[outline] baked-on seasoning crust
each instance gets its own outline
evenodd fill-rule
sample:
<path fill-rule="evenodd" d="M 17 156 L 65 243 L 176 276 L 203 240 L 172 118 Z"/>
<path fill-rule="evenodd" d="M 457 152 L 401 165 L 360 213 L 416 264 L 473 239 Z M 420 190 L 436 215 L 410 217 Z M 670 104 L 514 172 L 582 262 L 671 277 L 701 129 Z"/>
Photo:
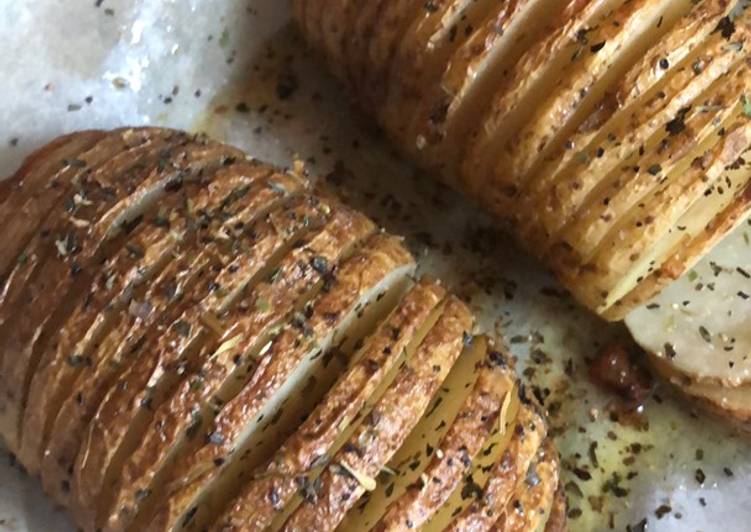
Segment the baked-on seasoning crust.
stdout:
<path fill-rule="evenodd" d="M 309 529 L 333 530 L 367 491 L 387 486 L 381 470 L 402 447 L 412 448 L 414 428 L 432 424 L 431 412 L 444 412 L 450 424 L 431 435 L 436 445 L 420 471 L 442 481 L 422 491 L 407 490 L 389 515 L 386 505 L 373 513 L 399 526 L 407 519 L 424 522 L 442 509 L 498 430 L 525 422 L 508 403 L 518 385 L 505 356 L 472 332 L 474 319 L 467 306 L 432 279 L 412 279 L 416 263 L 399 238 L 381 232 L 372 221 L 335 200 L 312 193 L 305 180 L 246 157 L 243 153 L 200 137 L 166 129 L 140 128 L 108 132 L 88 131 L 62 137 L 34 153 L 13 178 L 0 186 L 0 217 L 10 222 L 0 232 L 14 231 L 2 260 L 4 287 L 0 301 L 1 435 L 23 464 L 84 531 Z M 551 495 L 556 489 L 557 464 L 534 493 L 517 481 L 515 496 L 554 507 Z M 539 441 L 527 438 L 504 460 L 520 470 L 538 454 Z M 388 55 L 394 53 L 372 42 L 373 24 L 360 18 L 363 42 L 357 47 Z M 505 495 L 486 502 L 501 516 L 507 503 Z M 320 31 L 332 32 L 330 17 Z"/>

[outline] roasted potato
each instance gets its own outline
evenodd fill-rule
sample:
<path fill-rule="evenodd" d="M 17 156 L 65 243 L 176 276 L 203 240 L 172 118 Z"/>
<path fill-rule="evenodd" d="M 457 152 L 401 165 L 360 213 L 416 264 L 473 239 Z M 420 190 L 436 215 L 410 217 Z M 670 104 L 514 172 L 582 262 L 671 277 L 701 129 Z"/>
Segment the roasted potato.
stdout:
<path fill-rule="evenodd" d="M 536 507 L 534 526 L 561 527 L 558 465 L 544 438 L 547 429 L 540 409 L 522 393 L 506 356 L 489 338 L 474 335 L 474 317 L 467 306 L 432 279 L 413 280 L 416 263 L 399 238 L 379 230 L 369 218 L 313 191 L 305 180 L 249 158 L 236 149 L 178 131 L 146 128 L 74 133 L 40 149 L 0 190 L 0 216 L 6 216 L 9 246 L 2 262 L 0 437 L 84 531 L 334 529 L 340 525 L 360 530 L 356 517 L 366 511 L 375 529 L 401 528 L 407 520 L 426 529 L 450 504 L 463 504 L 465 474 L 482 469 L 495 499 L 483 505 L 488 530 L 507 513 L 510 499 Z M 392 479 L 393 462 L 416 452 L 425 456 Z M 533 486 L 518 482 L 530 471 L 541 480 Z M 425 476 L 441 480 L 422 489 L 416 483 Z M 529 415 L 536 426 L 533 431 L 511 429 L 524 426 Z M 504 482 L 508 463 L 513 463 L 513 474 Z"/>

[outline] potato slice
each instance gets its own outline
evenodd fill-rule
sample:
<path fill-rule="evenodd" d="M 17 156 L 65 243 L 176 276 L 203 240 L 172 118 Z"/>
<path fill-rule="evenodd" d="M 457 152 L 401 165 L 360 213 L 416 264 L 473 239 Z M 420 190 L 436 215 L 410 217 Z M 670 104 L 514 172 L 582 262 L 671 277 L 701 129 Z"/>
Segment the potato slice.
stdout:
<path fill-rule="evenodd" d="M 283 526 L 283 530 L 334 529 L 363 494 L 377 486 L 374 478 L 400 447 L 429 405 L 432 397 L 446 377 L 462 350 L 463 338 L 472 327 L 473 318 L 465 305 L 452 296 L 448 300 L 443 314 L 413 357 L 400 372 L 392 384 L 361 425 L 355 430 L 350 439 L 332 459 L 331 463 L 318 479 L 319 487 L 315 498 L 304 501 Z"/>
<path fill-rule="evenodd" d="M 464 476 L 460 485 L 455 488 L 448 499 L 438 511 L 433 514 L 422 529 L 437 532 L 446 529 L 456 517 L 462 513 L 474 499 L 488 484 L 492 472 L 508 447 L 513 437 L 519 413 L 522 406 L 519 399 L 518 382 L 514 387 L 512 393 L 507 395 L 501 409 L 500 419 L 502 419 L 483 443 L 481 450 L 472 460 L 470 472 Z"/>
<path fill-rule="evenodd" d="M 241 391 L 225 403 L 216 414 L 202 423 L 199 434 L 206 434 L 184 449 L 161 479 L 156 480 L 152 490 L 155 515 L 150 510 L 137 516 L 134 527 L 147 526 L 151 530 L 170 530 L 182 523 L 187 525 L 196 511 L 202 495 L 211 491 L 225 474 L 231 474 L 239 468 L 252 469 L 269 457 L 278 447 L 279 441 L 298 425 L 300 418 L 293 415 L 297 409 L 285 407 L 285 402 L 300 408 L 314 408 L 310 401 L 289 401 L 290 397 L 297 397 L 310 375 L 315 375 L 315 383 L 337 378 L 336 368 L 330 368 L 325 353 L 368 323 L 372 323 L 370 308 L 376 313 L 386 311 L 377 304 L 378 295 L 390 294 L 403 290 L 406 277 L 414 268 L 414 261 L 396 238 L 377 234 L 363 249 L 345 262 L 339 270 L 330 289 L 312 302 L 307 312 L 287 325 L 263 351 L 255 370 Z M 274 420 L 281 415 L 285 420 L 263 426 L 263 419 Z"/>
<path fill-rule="evenodd" d="M 625 164 L 656 133 L 672 122 L 672 131 L 679 131 L 682 126 L 681 120 L 695 99 L 742 57 L 741 47 L 728 43 L 742 43 L 748 38 L 743 25 L 731 37 L 715 30 L 733 5 L 723 0 L 711 0 L 698 5 L 639 60 L 635 63 L 618 83 L 608 91 L 593 113 L 567 140 L 564 147 L 553 154 L 520 194 L 520 200 L 527 203 L 519 210 L 525 215 L 518 220 L 521 237 L 538 246 L 550 245 L 542 240 L 550 240 L 581 205 L 594 186 L 614 169 Z M 537 205 L 537 212 L 532 212 L 532 205 Z"/>
<path fill-rule="evenodd" d="M 79 294 L 89 286 L 96 267 L 123 245 L 122 233 L 128 223 L 136 221 L 157 199 L 165 194 L 171 178 L 157 171 L 149 177 L 141 169 L 134 171 L 140 159 L 136 158 L 118 172 L 102 172 L 82 181 L 70 194 L 74 206 L 48 232 L 42 231 L 27 247 L 23 254 L 28 259 L 18 263 L 7 283 L 0 318 L 4 330 L 0 350 L 2 356 L 3 393 L 7 398 L 5 409 L 0 415 L 0 433 L 4 434 L 10 448 L 17 450 L 21 415 L 31 378 L 40 357 L 39 349 L 69 313 L 75 299 L 67 294 Z M 221 147 L 203 148 L 193 145 L 198 150 L 193 171 L 186 168 L 185 180 L 194 179 L 198 170 L 213 165 L 217 166 L 233 152 Z M 160 156 L 157 151 L 144 156 L 143 164 L 157 166 Z M 142 192 L 136 199 L 130 194 L 135 188 Z M 83 198 L 76 205 L 75 197 Z"/>
<path fill-rule="evenodd" d="M 642 54 L 685 13 L 695 4 L 690 0 L 636 0 L 626 3 L 587 37 L 589 44 L 585 47 L 548 97 L 538 106 L 533 116 L 521 130 L 512 134 L 495 164 L 494 179 L 488 185 L 503 185 L 507 176 L 512 176 L 517 183 L 524 183 L 537 164 L 552 150 L 563 144 L 563 139 L 585 119 L 615 80 Z"/>
<path fill-rule="evenodd" d="M 109 132 L 89 131 L 77 133 L 57 139 L 28 156 L 24 164 L 15 175 L 9 178 L 4 188 L 6 197 L 0 207 L 0 226 L 7 229 L 3 252 L 0 256 L 0 277 L 4 279 L 8 275 L 27 244 L 49 217 L 58 218 L 63 208 L 63 200 L 73 183 L 78 182 L 87 170 L 95 171 L 115 156 L 131 147 L 136 148 L 144 143 L 148 144 L 151 134 L 158 140 L 162 136 L 152 130 L 132 130 L 128 129 Z M 11 181 L 17 185 L 10 187 Z"/>
<path fill-rule="evenodd" d="M 84 429 L 114 382 L 133 362 L 134 354 L 143 348 L 146 338 L 160 335 L 158 331 L 177 319 L 193 300 L 189 297 L 173 298 L 180 293 L 177 289 L 179 279 L 168 278 L 163 285 L 160 281 L 155 288 L 149 287 L 144 297 L 139 292 L 125 295 L 129 305 L 149 306 L 154 310 L 146 315 L 118 312 L 116 321 L 102 342 L 90 354 L 91 365 L 84 364 L 74 368 L 76 375 L 69 389 L 77 391 L 63 403 L 57 416 L 50 415 L 52 427 L 49 433 L 52 437 L 44 454 L 43 480 L 47 491 L 56 495 L 59 500 L 62 496 L 61 486 L 69 486 L 71 473 Z M 222 233 L 221 228 L 214 225 L 218 221 L 234 231 L 253 218 L 244 211 L 253 211 L 259 216 L 286 195 L 295 195 L 300 189 L 295 180 L 289 181 L 276 176 L 264 180 L 269 189 L 258 190 L 256 195 L 242 196 L 234 192 L 222 202 L 222 207 L 212 224 L 197 226 L 205 228 L 192 236 L 183 244 L 190 249 L 190 242 L 202 248 L 207 246 L 207 240 L 215 232 Z M 172 211 L 159 210 L 151 225 L 176 224 L 179 220 Z M 209 278 L 203 281 L 203 286 L 231 285 L 221 271 L 211 270 Z M 231 249 L 235 233 L 229 232 L 230 239 L 221 238 L 213 241 L 221 243 L 219 251 Z M 240 274 L 244 269 L 228 260 L 226 271 Z M 225 292 L 216 289 L 208 296 L 212 301 Z M 239 211 L 233 217 L 228 200 Z M 237 261 L 244 255 L 232 250 Z M 200 210 L 204 223 L 208 213 Z M 169 308 L 171 313 L 161 316 Z M 189 291 L 188 296 L 196 295 Z"/>
<path fill-rule="evenodd" d="M 295 181 L 274 182 L 273 189 L 263 178 L 269 173 L 267 168 L 251 167 L 249 172 L 230 170 L 233 174 L 226 181 L 219 175 L 217 179 L 221 186 L 215 183 L 203 190 L 190 203 L 180 200 L 170 214 L 170 201 L 160 204 L 160 211 L 153 220 L 146 220 L 135 232 L 119 254 L 97 278 L 84 299 L 85 304 L 77 307 L 65 324 L 60 327 L 59 335 L 53 335 L 43 357 L 33 378 L 25 411 L 20 458 L 29 472 L 37 473 L 42 451 L 47 442 L 51 427 L 64 400 L 72 394 L 69 386 L 79 373 L 79 368 L 70 362 L 71 353 L 80 360 L 87 360 L 96 346 L 109 332 L 115 318 L 120 311 L 131 303 L 133 291 L 150 280 L 181 247 L 191 246 L 184 242 L 189 228 L 198 224 L 192 217 L 201 212 L 201 218 L 231 215 L 251 197 L 256 201 L 283 193 L 290 187 L 296 186 Z"/>
<path fill-rule="evenodd" d="M 341 208 L 336 210 L 320 231 L 305 238 L 274 268 L 273 280 L 254 286 L 237 306 L 222 318 L 230 326 L 221 338 L 204 346 L 206 362 L 181 383 L 173 395 L 156 410 L 147 430 L 140 438 L 137 449 L 125 461 L 115 485 L 103 497 L 102 527 L 108 530 L 123 529 L 136 512 L 138 503 L 145 500 L 152 481 L 180 448 L 180 439 L 185 434 L 188 441 L 190 432 L 196 430 L 196 418 L 209 418 L 212 409 L 231 400 L 239 391 L 248 376 L 253 374 L 260 352 L 275 336 L 279 329 L 294 311 L 300 312 L 321 288 L 341 258 L 346 256 L 361 239 L 373 232 L 374 225 L 362 215 Z"/>
<path fill-rule="evenodd" d="M 738 182 L 716 183 L 728 166 L 733 165 L 749 146 L 751 130 L 751 121 L 744 117 L 739 117 L 740 122 L 728 128 L 727 133 L 705 160 L 699 160 L 696 175 L 688 171 L 685 177 L 691 182 L 696 182 L 700 192 L 703 178 L 707 180 L 707 194 L 693 195 L 686 194 L 686 199 L 694 201 L 684 209 L 684 213 L 677 218 L 668 204 L 664 218 L 657 214 L 645 224 L 640 219 L 647 214 L 637 213 L 634 220 L 624 220 L 623 230 L 602 245 L 597 258 L 591 262 L 596 267 L 580 275 L 577 285 L 578 296 L 605 310 L 623 297 L 658 266 L 662 264 L 675 243 L 699 231 L 704 224 L 710 221 L 723 205 L 729 203 L 738 191 L 743 191 L 748 181 L 748 176 Z M 729 189 L 729 194 L 712 193 L 715 182 L 721 190 Z M 596 276 L 596 282 L 589 284 L 587 280 Z M 688 215 L 704 210 L 703 215 Z M 615 246 L 614 242 L 620 242 L 621 246 Z"/>
<path fill-rule="evenodd" d="M 728 236 L 688 272 L 664 290 L 646 305 L 633 310 L 626 318 L 625 322 L 637 342 L 678 376 L 682 376 L 689 381 L 733 387 L 751 383 L 751 337 L 746 333 L 747 311 L 751 289 L 748 237 L 751 229 L 748 223 L 743 223 Z"/>
<path fill-rule="evenodd" d="M 559 483 L 559 459 L 551 439 L 547 438 L 538 451 L 535 460 L 530 466 L 525 476 L 520 478 L 511 501 L 507 504 L 503 516 L 495 523 L 495 528 L 509 532 L 524 532 L 541 530 L 545 526 L 551 512 Z"/>
<path fill-rule="evenodd" d="M 523 403 L 520 409 L 508 446 L 503 450 L 500 458 L 490 470 L 485 484 L 478 484 L 482 489 L 480 497 L 473 500 L 454 518 L 446 529 L 448 531 L 459 531 L 468 529 L 479 530 L 489 530 L 502 513 L 506 505 L 511 499 L 518 481 L 524 478 L 540 447 L 546 436 L 547 430 L 543 416 L 536 411 L 537 405 L 528 402 L 522 390 L 520 397 Z M 425 530 L 434 530 L 439 521 L 434 519 Z M 477 491 L 465 490 L 468 497 L 477 497 Z"/>
<path fill-rule="evenodd" d="M 435 86 L 445 70 L 450 56 L 468 37 L 497 3 L 492 0 L 451 0 L 428 4 L 422 3 L 423 17 L 418 15 L 403 37 L 387 78 L 389 84 L 386 101 L 379 111 L 380 120 L 385 130 L 402 141 L 400 148 L 414 156 L 422 146 L 415 138 L 410 136 L 408 128 L 416 107 L 428 90 Z"/>
<path fill-rule="evenodd" d="M 268 527 L 280 511 L 298 506 L 301 477 L 306 478 L 305 484 L 313 487 L 322 467 L 322 457 L 335 455 L 391 383 L 404 362 L 409 359 L 440 316 L 443 307 L 439 304 L 446 291 L 435 282 L 424 279 L 408 292 L 388 319 L 383 322 L 353 358 L 351 367 L 333 387 L 315 410 L 284 443 L 269 462 L 253 471 L 242 471 L 237 480 L 246 479 L 237 495 L 227 504 L 226 499 L 214 505 L 225 510 L 220 517 L 209 516 L 205 519 L 194 518 L 189 529 L 201 529 L 210 523 L 225 530 L 241 530 L 245 527 L 260 529 Z"/>
<path fill-rule="evenodd" d="M 237 260 L 227 265 L 228 276 L 220 274 L 214 279 L 208 279 L 201 289 L 192 294 L 197 304 L 190 307 L 165 331 L 146 339 L 143 346 L 119 378 L 127 387 L 113 387 L 100 406 L 88 429 L 84 447 L 80 450 L 75 469 L 73 491 L 77 495 L 75 512 L 83 524 L 93 520 L 92 510 L 99 511 L 98 506 L 105 506 L 108 489 L 121 472 L 122 463 L 140 442 L 153 413 L 192 371 L 202 366 L 203 346 L 220 338 L 224 331 L 223 315 L 233 307 L 244 290 L 249 289 L 268 277 L 280 261 L 323 215 L 321 211 L 328 212 L 328 206 L 309 196 L 303 196 L 282 204 L 251 228 L 240 230 L 248 236 L 238 240 L 241 249 L 246 238 L 247 251 L 239 256 L 236 249 L 226 251 Z M 96 506 L 90 503 L 95 500 L 100 502 Z"/>
<path fill-rule="evenodd" d="M 708 188 L 708 194 L 691 206 L 653 248 L 649 261 L 654 263 L 643 273 L 637 270 L 624 280 L 624 284 L 617 288 L 625 294 L 609 307 L 602 310 L 603 316 L 609 319 L 623 319 L 630 309 L 647 302 L 669 283 L 677 279 L 701 259 L 706 254 L 726 235 L 745 220 L 750 213 L 751 189 L 751 172 L 746 164 L 733 164 L 716 184 Z"/>
<path fill-rule="evenodd" d="M 465 398 L 448 431 L 438 442 L 422 440 L 420 448 L 410 447 L 414 452 L 409 460 L 396 463 L 397 481 L 389 480 L 388 490 L 392 493 L 392 502 L 385 507 L 386 501 L 377 501 L 371 497 L 368 505 L 385 512 L 373 529 L 381 531 L 419 528 L 442 507 L 466 475 L 471 472 L 471 464 L 490 435 L 501 426 L 505 426 L 511 420 L 501 417 L 510 414 L 504 407 L 509 399 L 508 395 L 514 392 L 515 377 L 508 367 L 505 356 L 495 351 L 487 352 L 475 371 L 477 379 L 469 395 Z M 457 389 L 452 389 L 447 399 L 455 401 L 454 395 L 462 396 Z M 433 425 L 438 420 L 444 421 L 443 416 L 432 417 Z M 451 371 L 460 371 L 461 359 Z M 420 461 L 429 463 L 423 470 L 419 466 Z M 369 527 L 368 521 L 361 519 L 361 526 Z M 408 441 L 399 452 L 408 450 Z M 481 338 L 475 338 L 474 342 L 482 342 Z M 443 387 L 449 384 L 450 375 Z M 353 517 L 358 514 L 353 511 Z"/>
<path fill-rule="evenodd" d="M 539 101 L 570 64 L 589 28 L 595 26 L 599 19 L 620 5 L 623 0 L 591 0 L 580 3 L 578 12 L 576 4 L 570 4 L 570 8 L 561 14 L 561 25 L 530 47 L 508 71 L 504 79 L 498 83 L 497 92 L 493 95 L 488 111 L 471 134 L 465 151 L 461 174 L 463 187 L 473 195 L 479 193 L 487 175 L 492 169 L 494 155 L 510 134 L 520 128 L 534 111 L 534 106 L 530 103 Z"/>
<path fill-rule="evenodd" d="M 710 148 L 722 139 L 723 130 L 737 111 L 740 100 L 751 85 L 748 68 L 744 65 L 719 81 L 721 87 L 711 87 L 707 96 L 696 102 L 695 108 L 688 112 L 684 118 L 685 129 L 675 134 L 669 132 L 644 146 L 647 153 L 630 168 L 620 168 L 612 178 L 604 178 L 588 196 L 587 203 L 578 210 L 575 217 L 563 229 L 559 237 L 569 244 L 586 262 L 613 228 L 624 225 L 632 227 L 637 224 L 623 223 L 624 218 L 630 221 L 637 212 L 644 218 L 645 213 L 662 215 L 671 208 L 665 203 L 673 197 L 679 197 L 686 200 L 704 192 L 706 180 L 692 171 L 695 158 L 700 157 Z M 688 180 L 685 174 L 693 174 Z M 677 189 L 674 196 L 671 189 Z"/>
<path fill-rule="evenodd" d="M 745 433 L 751 433 L 751 388 L 747 384 L 731 387 L 711 382 L 694 382 L 674 370 L 668 361 L 651 353 L 647 353 L 648 360 L 655 373 L 679 396 L 708 414 L 727 423 L 740 432 Z"/>
<path fill-rule="evenodd" d="M 416 103 L 407 133 L 407 146 L 417 146 L 416 159 L 423 167 L 441 169 L 445 176 L 451 178 L 457 174 L 460 155 L 468 132 L 476 124 L 477 116 L 485 110 L 494 91 L 509 69 L 529 46 L 541 36 L 563 23 L 562 17 L 571 15 L 565 2 L 554 0 L 511 0 L 497 3 L 489 13 L 475 25 L 466 26 L 470 34 L 466 39 L 456 38 L 460 45 L 447 59 L 443 72 L 438 72 L 439 83 L 429 83 Z M 573 5 L 578 6 L 578 0 L 573 0 Z"/>

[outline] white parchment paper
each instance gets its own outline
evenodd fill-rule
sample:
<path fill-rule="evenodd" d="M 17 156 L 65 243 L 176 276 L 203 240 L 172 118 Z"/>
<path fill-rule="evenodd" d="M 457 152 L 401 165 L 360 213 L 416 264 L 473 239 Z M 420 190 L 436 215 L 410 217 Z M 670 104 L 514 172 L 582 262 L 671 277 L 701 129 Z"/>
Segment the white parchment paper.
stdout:
<path fill-rule="evenodd" d="M 475 207 L 400 161 L 353 108 L 288 26 L 288 4 L 272 0 L 0 0 L 0 176 L 10 173 L 31 149 L 59 134 L 82 128 L 153 124 L 205 131 L 263 158 L 286 166 L 297 156 L 333 190 L 395 232 L 405 234 L 412 249 L 422 258 L 422 270 L 438 274 L 470 300 L 482 317 L 483 326 L 505 337 L 527 380 L 545 400 L 563 460 L 572 530 L 751 531 L 751 444 L 711 421 L 693 414 L 659 388 L 636 427 L 609 419 L 613 399 L 588 383 L 586 361 L 609 339 L 623 334 L 622 327 L 605 325 L 572 303 L 539 266 L 523 256 Z M 52 507 L 39 488 L 8 456 L 0 453 L 0 530 L 56 532 L 74 529 L 62 511 Z"/>

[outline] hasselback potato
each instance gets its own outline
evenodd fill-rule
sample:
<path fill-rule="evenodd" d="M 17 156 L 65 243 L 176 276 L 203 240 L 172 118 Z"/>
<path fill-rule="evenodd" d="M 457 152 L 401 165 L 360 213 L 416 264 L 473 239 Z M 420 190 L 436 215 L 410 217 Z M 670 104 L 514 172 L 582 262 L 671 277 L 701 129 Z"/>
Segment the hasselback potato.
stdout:
<path fill-rule="evenodd" d="M 565 504 L 560 487 L 558 462 L 541 408 L 518 382 L 503 350 L 487 337 L 475 334 L 474 318 L 468 307 L 433 279 L 414 279 L 415 261 L 399 239 L 380 230 L 367 217 L 311 189 L 304 179 L 256 161 L 237 150 L 188 133 L 158 128 L 86 131 L 62 137 L 34 153 L 0 190 L 3 239 L 0 311 L 0 437 L 30 474 L 39 476 L 46 491 L 87 531 L 226 530 L 394 529 L 459 527 L 564 530 Z"/>
<path fill-rule="evenodd" d="M 657 373 L 700 404 L 746 428 L 751 420 L 748 309 L 750 260 L 745 225 L 751 198 L 751 170 L 747 161 L 751 140 L 750 11 L 746 0 L 433 0 L 429 1 L 381 0 L 362 5 L 351 0 L 294 0 L 295 13 L 301 30 L 366 112 L 372 115 L 397 147 L 413 161 L 486 207 L 524 247 L 546 264 L 581 303 L 608 320 L 625 319 L 637 342 L 647 351 Z"/>

